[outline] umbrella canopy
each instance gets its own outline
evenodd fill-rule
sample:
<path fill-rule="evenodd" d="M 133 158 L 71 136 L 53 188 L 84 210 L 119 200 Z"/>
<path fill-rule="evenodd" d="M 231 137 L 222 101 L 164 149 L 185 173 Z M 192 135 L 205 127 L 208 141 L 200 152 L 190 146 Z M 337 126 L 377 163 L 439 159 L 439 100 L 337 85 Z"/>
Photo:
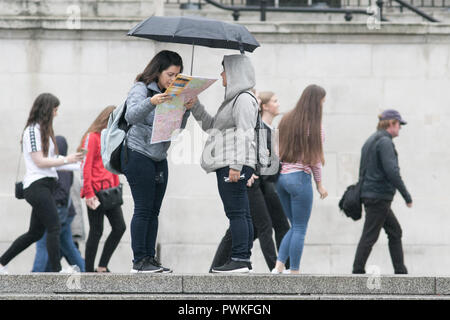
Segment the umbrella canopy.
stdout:
<path fill-rule="evenodd" d="M 260 45 L 247 29 L 245 26 L 209 19 L 198 17 L 165 17 L 153 16 L 141 22 L 128 32 L 128 36 L 133 36 L 156 40 L 156 41 L 197 45 L 215 48 L 234 49 L 239 50 L 243 53 L 245 51 L 252 52 Z"/>

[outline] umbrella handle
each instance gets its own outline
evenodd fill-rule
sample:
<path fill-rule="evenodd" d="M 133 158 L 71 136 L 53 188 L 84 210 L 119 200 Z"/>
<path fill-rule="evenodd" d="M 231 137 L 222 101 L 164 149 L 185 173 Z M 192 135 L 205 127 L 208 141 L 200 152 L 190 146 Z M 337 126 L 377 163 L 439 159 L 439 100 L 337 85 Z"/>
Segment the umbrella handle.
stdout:
<path fill-rule="evenodd" d="M 238 44 L 239 48 L 241 54 L 245 54 L 245 51 L 242 43 L 242 39 L 240 34 L 237 34 L 236 39 L 238 40 Z"/>
<path fill-rule="evenodd" d="M 191 61 L 191 69 L 190 74 L 192 77 L 193 68 L 194 52 L 194 46 L 195 48 L 194 44 L 192 44 L 192 48 Z"/>

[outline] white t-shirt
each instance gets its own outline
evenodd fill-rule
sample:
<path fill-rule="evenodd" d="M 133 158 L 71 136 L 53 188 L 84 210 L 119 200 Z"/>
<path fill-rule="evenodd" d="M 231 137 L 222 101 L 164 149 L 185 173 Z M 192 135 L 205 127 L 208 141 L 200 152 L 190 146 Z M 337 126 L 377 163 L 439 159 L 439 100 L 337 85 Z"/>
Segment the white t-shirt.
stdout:
<path fill-rule="evenodd" d="M 41 137 L 39 124 L 32 124 L 25 129 L 23 137 L 23 151 L 25 164 L 26 168 L 26 172 L 23 180 L 23 184 L 24 190 L 37 180 L 48 177 L 54 178 L 58 179 L 56 168 L 52 167 L 48 168 L 39 168 L 34 162 L 31 157 L 31 153 L 41 151 L 42 149 Z M 55 147 L 53 141 L 49 136 L 49 145 L 48 158 L 56 158 L 55 153 Z"/>

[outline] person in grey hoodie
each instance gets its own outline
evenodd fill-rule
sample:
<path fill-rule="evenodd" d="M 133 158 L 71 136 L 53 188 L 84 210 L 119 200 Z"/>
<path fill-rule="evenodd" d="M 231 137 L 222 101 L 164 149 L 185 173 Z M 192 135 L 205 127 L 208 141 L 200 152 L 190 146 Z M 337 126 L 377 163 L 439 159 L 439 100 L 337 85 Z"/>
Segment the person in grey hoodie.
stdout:
<path fill-rule="evenodd" d="M 199 123 L 204 131 L 208 131 L 209 135 L 202 154 L 201 166 L 208 173 L 215 172 L 219 191 L 230 226 L 232 239 L 232 248 L 231 259 L 222 266 L 213 268 L 211 272 L 249 272 L 251 265 L 250 259 L 254 233 L 250 212 L 246 185 L 255 170 L 256 158 L 256 146 L 254 134 L 258 113 L 258 102 L 254 95 L 249 90 L 255 86 L 255 73 L 249 57 L 240 54 L 224 56 L 223 62 L 222 83 L 225 88 L 225 97 L 215 116 L 211 116 L 206 110 L 204 106 L 197 101 L 191 109 L 193 116 Z"/>
<path fill-rule="evenodd" d="M 127 107 L 125 118 L 130 128 L 127 134 L 127 146 L 121 151 L 121 164 L 128 182 L 130 186 L 134 203 L 134 214 L 130 226 L 133 257 L 133 264 L 132 273 L 142 272 L 146 273 L 161 272 L 166 273 L 173 271 L 169 268 L 163 267 L 156 257 L 155 250 L 158 227 L 158 217 L 166 189 L 168 176 L 167 151 L 170 145 L 170 141 L 151 144 L 151 140 L 156 106 L 173 98 L 164 92 L 175 79 L 178 73 L 182 72 L 183 66 L 181 57 L 175 52 L 164 50 L 155 55 L 143 72 L 137 76 L 136 81 L 129 93 L 126 101 Z M 181 128 L 185 128 L 190 112 L 186 111 L 183 116 Z M 187 102 L 185 107 L 191 107 L 193 103 Z"/>

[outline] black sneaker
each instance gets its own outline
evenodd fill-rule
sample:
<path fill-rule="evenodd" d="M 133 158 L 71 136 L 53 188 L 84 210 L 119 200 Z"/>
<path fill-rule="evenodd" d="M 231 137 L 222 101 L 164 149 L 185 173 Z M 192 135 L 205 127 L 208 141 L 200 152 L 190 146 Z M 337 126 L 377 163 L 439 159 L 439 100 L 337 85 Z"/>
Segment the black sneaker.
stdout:
<path fill-rule="evenodd" d="M 158 273 L 163 271 L 163 268 L 162 268 L 151 263 L 150 258 L 146 257 L 137 262 L 133 262 L 133 269 L 132 267 L 131 273 Z"/>
<path fill-rule="evenodd" d="M 153 265 L 157 266 L 162 268 L 162 273 L 172 273 L 173 271 L 172 269 L 162 266 L 160 262 L 154 257 L 153 258 L 149 257 L 148 259 L 150 260 Z"/>
<path fill-rule="evenodd" d="M 220 267 L 213 268 L 212 271 L 214 273 L 248 273 L 250 269 L 249 268 L 249 262 L 241 261 L 230 260 L 229 262 L 224 265 Z"/>

